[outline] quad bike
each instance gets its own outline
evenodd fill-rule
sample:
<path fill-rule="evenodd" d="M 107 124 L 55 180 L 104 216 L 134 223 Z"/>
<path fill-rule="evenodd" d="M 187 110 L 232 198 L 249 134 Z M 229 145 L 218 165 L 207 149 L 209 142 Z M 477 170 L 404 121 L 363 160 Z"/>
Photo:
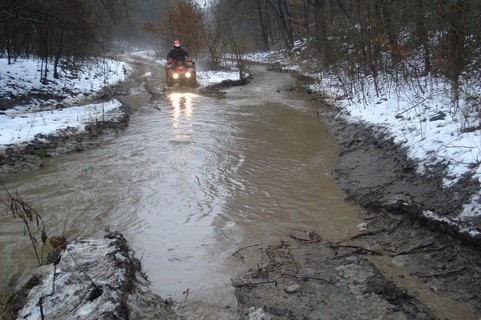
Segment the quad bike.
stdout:
<path fill-rule="evenodd" d="M 178 86 L 197 87 L 195 64 L 191 58 L 186 58 L 186 60 L 180 61 L 169 60 L 165 66 L 167 85 L 169 87 Z"/>

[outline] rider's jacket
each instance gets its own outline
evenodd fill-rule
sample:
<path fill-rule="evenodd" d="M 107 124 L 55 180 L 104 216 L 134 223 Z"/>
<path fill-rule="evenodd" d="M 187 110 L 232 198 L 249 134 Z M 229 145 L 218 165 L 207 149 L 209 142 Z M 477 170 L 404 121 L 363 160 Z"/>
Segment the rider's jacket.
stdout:
<path fill-rule="evenodd" d="M 177 48 L 174 48 L 170 50 L 167 56 L 167 60 L 172 60 L 170 59 L 177 61 L 183 60 L 189 56 L 188 52 L 185 49 L 181 48 L 175 49 Z"/>

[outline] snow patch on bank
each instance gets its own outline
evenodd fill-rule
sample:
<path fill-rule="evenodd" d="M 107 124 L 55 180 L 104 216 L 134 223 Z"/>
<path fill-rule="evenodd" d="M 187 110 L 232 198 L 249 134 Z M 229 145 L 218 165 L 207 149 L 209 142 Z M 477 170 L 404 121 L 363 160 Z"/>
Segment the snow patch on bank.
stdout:
<path fill-rule="evenodd" d="M 135 258 L 133 252 L 128 249 L 126 241 L 120 233 L 107 233 L 106 235 L 85 239 L 79 239 L 69 242 L 66 251 L 62 252 L 60 261 L 56 267 L 51 264 L 38 268 L 34 277 L 39 279 L 39 283 L 28 291 L 25 304 L 18 314 L 18 319 L 34 320 L 43 319 L 83 319 L 135 319 L 142 315 L 148 318 L 155 319 L 163 318 L 174 313 L 165 304 L 163 300 L 148 290 L 148 282 L 141 273 L 140 264 Z"/>
<path fill-rule="evenodd" d="M 463 225 L 461 219 L 453 220 L 446 217 L 439 216 L 431 211 L 427 210 L 423 212 L 423 214 L 428 219 L 444 223 L 450 226 L 457 228 L 460 233 L 464 233 L 469 235 L 472 238 L 479 237 L 481 236 L 481 232 L 476 229 L 472 227 Z"/>
<path fill-rule="evenodd" d="M 17 58 L 10 65 L 6 58 L 0 57 L 0 86 L 3 91 L 1 95 L 8 101 L 25 95 L 46 92 L 63 98 L 67 101 L 71 103 L 89 93 L 93 94 L 99 92 L 104 87 L 115 84 L 125 79 L 131 69 L 126 63 L 106 58 L 93 59 L 85 61 L 76 68 L 60 68 L 59 73 L 60 79 L 52 79 L 52 73 L 48 74 L 49 78 L 47 82 L 41 83 L 41 68 L 42 62 L 37 59 L 27 59 Z M 45 105 L 45 99 L 41 98 L 32 102 L 27 106 L 38 106 Z M 54 70 L 53 64 L 49 64 L 47 69 Z M 50 103 L 58 102 L 54 99 L 50 101 Z"/>
<path fill-rule="evenodd" d="M 460 112 L 454 114 L 447 83 L 436 83 L 430 91 L 423 94 L 407 86 L 399 89 L 399 92 L 384 93 L 377 99 L 373 87 L 365 86 L 372 90 L 368 95 L 368 100 L 356 102 L 352 100 L 342 99 L 330 99 L 330 103 L 339 107 L 340 115 L 349 121 L 366 123 L 386 129 L 386 137 L 392 137 L 395 143 L 404 147 L 407 152 L 408 157 L 418 163 L 417 171 L 421 174 L 428 173 L 431 167 L 438 165 L 445 165 L 444 187 L 449 188 L 467 176 L 481 182 L 481 130 L 466 130 L 466 128 L 477 127 L 480 120 L 473 116 L 460 116 Z M 467 221 L 466 218 L 481 217 L 481 192 L 474 195 L 469 203 L 465 204 L 464 209 L 458 217 L 459 222 Z M 322 83 L 312 86 L 311 89 L 326 91 L 331 88 L 330 94 L 338 97 L 342 93 L 336 90 L 335 82 L 324 79 Z M 460 108 L 469 109 L 468 105 L 461 105 Z"/>
<path fill-rule="evenodd" d="M 104 103 L 50 110 L 40 111 L 25 107 L 20 107 L 5 111 L 4 114 L 0 114 L 0 149 L 8 146 L 14 144 L 26 142 L 33 140 L 39 134 L 49 135 L 55 133 L 60 130 L 68 128 L 75 128 L 79 132 L 85 131 L 86 126 L 90 123 L 109 121 L 116 121 L 122 118 L 123 114 L 119 109 L 122 104 L 117 100 L 113 100 Z"/>
<path fill-rule="evenodd" d="M 61 79 L 50 80 L 41 84 L 40 61 L 32 59 L 18 59 L 9 65 L 7 58 L 0 58 L 0 86 L 2 90 L 0 98 L 6 103 L 14 103 L 13 107 L 0 112 L 0 149 L 6 149 L 9 145 L 32 141 L 37 134 L 50 135 L 67 128 L 72 128 L 80 132 L 84 131 L 87 124 L 102 121 L 111 121 L 120 119 L 123 115 L 120 110 L 121 104 L 118 100 L 107 101 L 103 103 L 80 105 L 85 96 L 99 92 L 105 87 L 124 81 L 131 69 L 125 63 L 109 59 L 100 59 L 88 61 L 81 65 L 78 70 L 68 69 L 60 69 Z M 24 102 L 21 97 L 35 97 L 37 94 L 41 96 L 37 99 L 33 98 Z M 53 96 L 45 101 L 45 93 Z M 53 64 L 48 68 L 53 71 Z"/>
<path fill-rule="evenodd" d="M 198 83 L 203 86 L 207 86 L 219 83 L 225 80 L 239 80 L 239 72 L 234 70 L 235 71 L 202 71 L 198 73 Z"/>

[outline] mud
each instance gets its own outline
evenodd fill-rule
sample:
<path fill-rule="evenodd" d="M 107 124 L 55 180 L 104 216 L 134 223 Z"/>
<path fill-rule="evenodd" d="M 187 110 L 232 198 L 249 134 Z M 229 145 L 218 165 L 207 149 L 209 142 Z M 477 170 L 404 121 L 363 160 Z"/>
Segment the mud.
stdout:
<path fill-rule="evenodd" d="M 426 210 L 451 214 L 459 210 L 464 202 L 480 186 L 467 177 L 449 190 L 442 189 L 442 168 L 434 167 L 425 175 L 416 175 L 415 164 L 407 158 L 405 152 L 393 143 L 383 130 L 365 125 L 348 123 L 336 116 L 342 111 L 325 103 L 322 97 L 304 91 L 304 78 L 299 80 L 299 87 L 291 93 L 311 101 L 313 108 L 317 109 L 320 120 L 328 124 L 339 145 L 340 157 L 335 173 L 338 183 L 346 193 L 346 197 L 363 208 L 364 223 L 359 226 L 357 233 L 350 234 L 341 239 L 327 239 L 321 234 L 308 233 L 292 235 L 280 243 L 263 249 L 263 259 L 241 278 L 232 280 L 238 302 L 239 319 L 479 319 L 481 315 L 481 272 L 479 239 L 473 239 L 452 227 L 428 219 L 422 213 Z M 9 151 L 1 157 L 0 167 L 11 167 L 13 171 L 28 170 L 40 165 L 42 157 L 54 156 L 58 152 L 71 152 L 94 146 L 106 134 L 110 134 L 128 124 L 128 101 L 126 101 L 126 117 L 121 124 L 100 124 L 82 136 L 66 132 L 65 136 L 56 138 L 47 145 L 34 142 L 28 146 Z M 120 100 L 132 84 L 142 83 L 142 75 L 148 65 L 138 63 L 134 74 L 127 83 L 112 89 L 111 96 L 118 95 Z M 151 97 L 157 95 L 162 82 L 144 84 Z M 204 94 L 221 98 L 223 86 L 205 89 Z"/>
<path fill-rule="evenodd" d="M 245 277 L 234 283 L 239 303 L 248 306 L 247 314 L 263 309 L 265 318 L 284 319 L 434 319 L 430 310 L 385 278 L 374 265 L 361 255 L 363 250 L 326 243 L 315 236 L 298 241 L 287 241 L 266 249 L 266 261 Z"/>
<path fill-rule="evenodd" d="M 233 282 L 238 300 L 246 318 L 253 319 L 479 319 L 481 315 L 479 288 L 481 284 L 480 241 L 451 226 L 429 219 L 422 214 L 425 209 L 449 215 L 461 209 L 463 203 L 480 187 L 468 177 L 450 189 L 442 189 L 443 167 L 432 167 L 426 175 L 415 174 L 416 164 L 407 158 L 406 152 L 393 143 L 383 130 L 363 124 L 347 123 L 338 116 L 341 110 L 324 102 L 322 97 L 301 90 L 294 94 L 306 94 L 306 99 L 310 99 L 321 120 L 326 122 L 339 145 L 340 154 L 339 163 L 335 171 L 337 181 L 349 199 L 364 208 L 363 221 L 357 233 L 348 235 L 343 239 L 325 239 L 322 235 L 310 234 L 292 237 L 279 244 L 263 249 L 264 257 L 255 268 Z M 304 77 L 298 87 L 302 88 L 306 81 Z"/>

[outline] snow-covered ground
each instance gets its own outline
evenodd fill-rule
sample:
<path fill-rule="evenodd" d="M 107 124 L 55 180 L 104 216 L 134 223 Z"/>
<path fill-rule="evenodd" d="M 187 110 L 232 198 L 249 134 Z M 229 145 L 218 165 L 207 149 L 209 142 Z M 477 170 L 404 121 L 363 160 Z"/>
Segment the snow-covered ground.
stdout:
<path fill-rule="evenodd" d="M 80 132 L 84 130 L 87 124 L 97 121 L 113 120 L 122 116 L 119 110 L 121 103 L 116 100 L 106 101 L 102 103 L 86 104 L 82 102 L 87 94 L 94 94 L 101 91 L 103 87 L 123 81 L 130 71 L 130 67 L 126 63 L 109 59 L 103 59 L 87 63 L 82 67 L 82 71 L 75 74 L 76 79 L 71 72 L 62 72 L 62 80 L 56 81 L 50 81 L 48 85 L 40 84 L 40 61 L 18 59 L 14 63 L 9 65 L 6 58 L 0 58 L 0 96 L 7 97 L 11 100 L 17 97 L 38 92 L 47 92 L 53 95 L 66 97 L 62 102 L 52 99 L 47 101 L 36 98 L 27 104 L 22 104 L 10 109 L 0 112 L 0 149 L 4 149 L 10 145 L 32 141 L 37 134 L 53 134 L 61 129 L 71 128 Z M 197 76 L 199 84 L 204 86 L 220 82 L 227 79 L 238 79 L 238 71 L 199 71 Z M 138 52 L 137 55 L 152 59 L 152 52 Z"/>
<path fill-rule="evenodd" d="M 463 84 L 462 91 L 466 95 L 460 97 L 458 104 L 453 103 L 451 86 L 445 81 L 438 78 L 416 79 L 423 87 L 407 83 L 406 84 L 392 83 L 392 79 L 381 79 L 382 84 L 376 87 L 373 79 L 366 78 L 362 84 L 357 84 L 359 91 L 346 92 L 338 79 L 328 74 L 320 73 L 306 73 L 303 66 L 293 64 L 285 55 L 275 52 L 247 55 L 248 59 L 264 62 L 275 63 L 303 73 L 316 79 L 316 83 L 311 86 L 310 90 L 323 92 L 328 101 L 339 108 L 339 115 L 350 121 L 376 125 L 396 142 L 406 148 L 409 158 L 418 161 L 418 171 L 423 174 L 431 166 L 441 163 L 447 166 L 444 185 L 447 189 L 467 174 L 481 182 L 481 113 L 479 103 L 481 96 L 481 84 L 474 82 Z M 481 217 L 481 191 L 472 197 L 471 202 L 466 204 L 462 213 L 456 218 L 441 217 L 438 213 L 432 212 L 423 213 L 429 218 L 460 226 L 462 230 L 474 235 L 480 235 L 481 231 L 463 224 L 471 219 Z M 297 47 L 292 50 L 297 53 L 303 47 Z"/>
<path fill-rule="evenodd" d="M 5 104 L 20 97 L 45 92 L 57 97 L 66 97 L 60 102 L 53 98 L 49 100 L 39 99 L 32 99 L 27 103 L 23 103 L 5 111 L 0 112 L 0 150 L 10 145 L 33 140 L 37 134 L 51 134 L 57 131 L 69 127 L 83 131 L 87 123 L 114 117 L 120 117 L 121 113 L 117 111 L 121 105 L 119 101 L 114 100 L 99 104 L 92 104 L 82 105 L 81 102 L 87 94 L 94 94 L 102 89 L 106 85 L 114 84 L 125 79 L 128 72 L 128 66 L 113 60 L 105 59 L 86 63 L 79 72 L 61 72 L 62 80 L 50 81 L 45 85 L 40 82 L 40 61 L 19 59 L 8 65 L 6 58 L 0 58 L 0 87 L 2 91 L 0 95 L 5 98 Z"/>

